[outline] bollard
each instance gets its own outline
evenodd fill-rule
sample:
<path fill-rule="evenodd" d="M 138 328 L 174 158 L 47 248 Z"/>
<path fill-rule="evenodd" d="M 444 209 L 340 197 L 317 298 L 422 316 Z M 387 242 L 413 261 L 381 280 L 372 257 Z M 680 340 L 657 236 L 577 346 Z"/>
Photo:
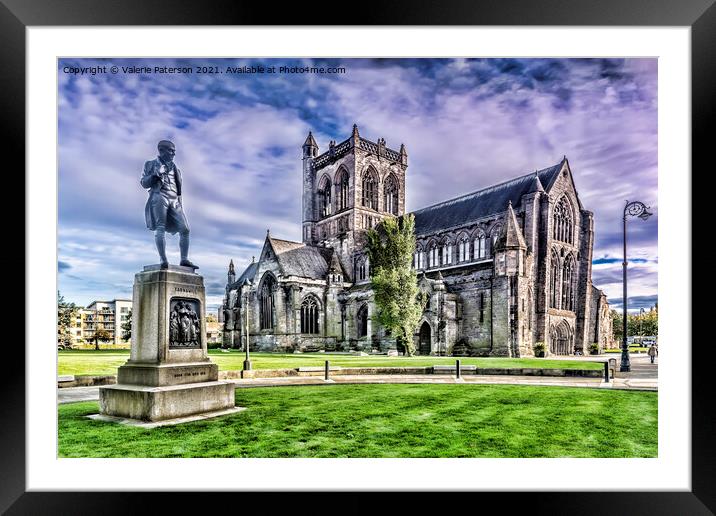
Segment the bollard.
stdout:
<path fill-rule="evenodd" d="M 329 379 L 329 362 L 327 359 L 325 362 L 325 378 L 324 378 L 327 382 Z"/>
<path fill-rule="evenodd" d="M 606 383 L 608 383 L 610 382 L 609 371 L 609 362 L 607 361 L 608 362 L 604 362 L 604 378 Z"/>
<path fill-rule="evenodd" d="M 460 359 L 456 360 L 456 379 L 461 379 L 460 360 L 458 360 Z"/>

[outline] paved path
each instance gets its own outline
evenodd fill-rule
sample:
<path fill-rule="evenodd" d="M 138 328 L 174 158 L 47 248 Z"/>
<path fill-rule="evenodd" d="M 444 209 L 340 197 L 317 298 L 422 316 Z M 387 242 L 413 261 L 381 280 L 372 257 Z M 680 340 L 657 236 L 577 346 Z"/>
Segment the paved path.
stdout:
<path fill-rule="evenodd" d="M 230 380 L 239 388 L 299 385 L 362 384 L 384 384 L 388 383 L 417 384 L 453 384 L 457 383 L 470 384 L 526 385 L 616 389 L 629 390 L 658 390 L 658 364 L 651 364 L 648 356 L 643 357 L 632 354 L 630 358 L 632 369 L 631 373 L 619 373 L 609 384 L 598 378 L 517 376 L 503 375 L 466 375 L 458 382 L 453 375 L 347 375 L 334 376 L 330 382 L 324 381 L 322 377 L 293 377 L 238 379 Z M 99 387 L 74 387 L 58 389 L 58 403 L 99 400 Z"/>

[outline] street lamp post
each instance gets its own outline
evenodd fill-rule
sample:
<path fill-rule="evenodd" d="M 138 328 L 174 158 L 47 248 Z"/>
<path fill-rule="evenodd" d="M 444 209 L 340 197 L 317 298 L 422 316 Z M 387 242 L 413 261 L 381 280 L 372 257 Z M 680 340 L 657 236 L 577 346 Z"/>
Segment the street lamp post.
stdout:
<path fill-rule="evenodd" d="M 623 219 L 623 333 L 620 372 L 630 372 L 630 363 L 627 338 L 627 251 L 626 226 L 627 216 L 636 216 L 645 221 L 653 214 L 648 211 L 649 207 L 643 203 L 638 201 L 626 202 Z"/>
<path fill-rule="evenodd" d="M 243 363 L 243 369 L 246 371 L 251 370 L 251 363 L 249 353 L 250 342 L 249 335 L 249 293 L 247 289 L 244 307 L 245 313 L 245 359 Z"/>

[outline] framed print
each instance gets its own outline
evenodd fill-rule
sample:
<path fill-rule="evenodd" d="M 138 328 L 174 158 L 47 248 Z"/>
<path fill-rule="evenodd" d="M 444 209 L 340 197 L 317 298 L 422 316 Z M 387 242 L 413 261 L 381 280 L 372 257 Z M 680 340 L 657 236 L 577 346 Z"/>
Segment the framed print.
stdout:
<path fill-rule="evenodd" d="M 619 6 L 610 2 L 475 5 L 459 2 L 417 8 L 397 3 L 360 13 L 348 24 L 257 5 L 176 3 L 113 4 L 89 9 L 72 0 L 59 9 L 49 2 L 3 2 L 3 65 L 8 72 L 4 96 L 6 141 L 25 172 L 26 343 L 24 357 L 6 370 L 9 380 L 4 404 L 2 508 L 10 513 L 116 512 L 162 492 L 170 508 L 181 510 L 188 492 L 239 491 L 259 501 L 263 491 L 307 491 L 384 491 L 464 492 L 464 497 L 514 495 L 511 502 L 534 511 L 591 513 L 708 514 L 715 508 L 707 361 L 692 346 L 691 171 L 704 167 L 712 116 L 716 9 L 710 1 Z"/>

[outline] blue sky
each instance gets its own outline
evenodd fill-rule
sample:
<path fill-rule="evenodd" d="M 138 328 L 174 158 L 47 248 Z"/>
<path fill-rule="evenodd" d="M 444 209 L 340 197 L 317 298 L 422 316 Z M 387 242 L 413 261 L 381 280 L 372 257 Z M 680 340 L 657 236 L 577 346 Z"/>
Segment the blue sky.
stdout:
<path fill-rule="evenodd" d="M 208 308 L 214 310 L 221 302 L 229 258 L 242 270 L 259 251 L 268 228 L 279 238 L 301 240 L 301 145 L 311 129 L 323 153 L 330 140 L 343 141 L 357 122 L 361 135 L 374 141 L 382 136 L 394 150 L 404 142 L 410 159 L 407 174 L 407 210 L 412 210 L 555 164 L 565 155 L 569 158 L 582 204 L 595 214 L 593 280 L 619 309 L 621 301 L 621 215 L 625 200 L 642 200 L 656 215 L 647 221 L 629 219 L 629 309 L 653 306 L 657 293 L 657 59 L 170 59 L 60 59 L 59 64 L 59 228 L 58 257 L 59 289 L 66 298 L 83 306 L 96 299 L 131 298 L 133 276 L 143 265 L 157 262 L 152 234 L 144 225 L 145 192 L 138 183 L 144 161 L 155 157 L 157 140 L 170 138 L 177 146 L 176 162 L 183 172 L 185 209 L 192 231 L 190 256 L 206 279 Z M 345 74 L 124 74 L 121 66 L 258 66 L 342 66 Z M 76 75 L 62 72 L 66 66 L 119 66 L 118 74 Z M 168 238 L 169 261 L 178 262 L 178 237 Z"/>

